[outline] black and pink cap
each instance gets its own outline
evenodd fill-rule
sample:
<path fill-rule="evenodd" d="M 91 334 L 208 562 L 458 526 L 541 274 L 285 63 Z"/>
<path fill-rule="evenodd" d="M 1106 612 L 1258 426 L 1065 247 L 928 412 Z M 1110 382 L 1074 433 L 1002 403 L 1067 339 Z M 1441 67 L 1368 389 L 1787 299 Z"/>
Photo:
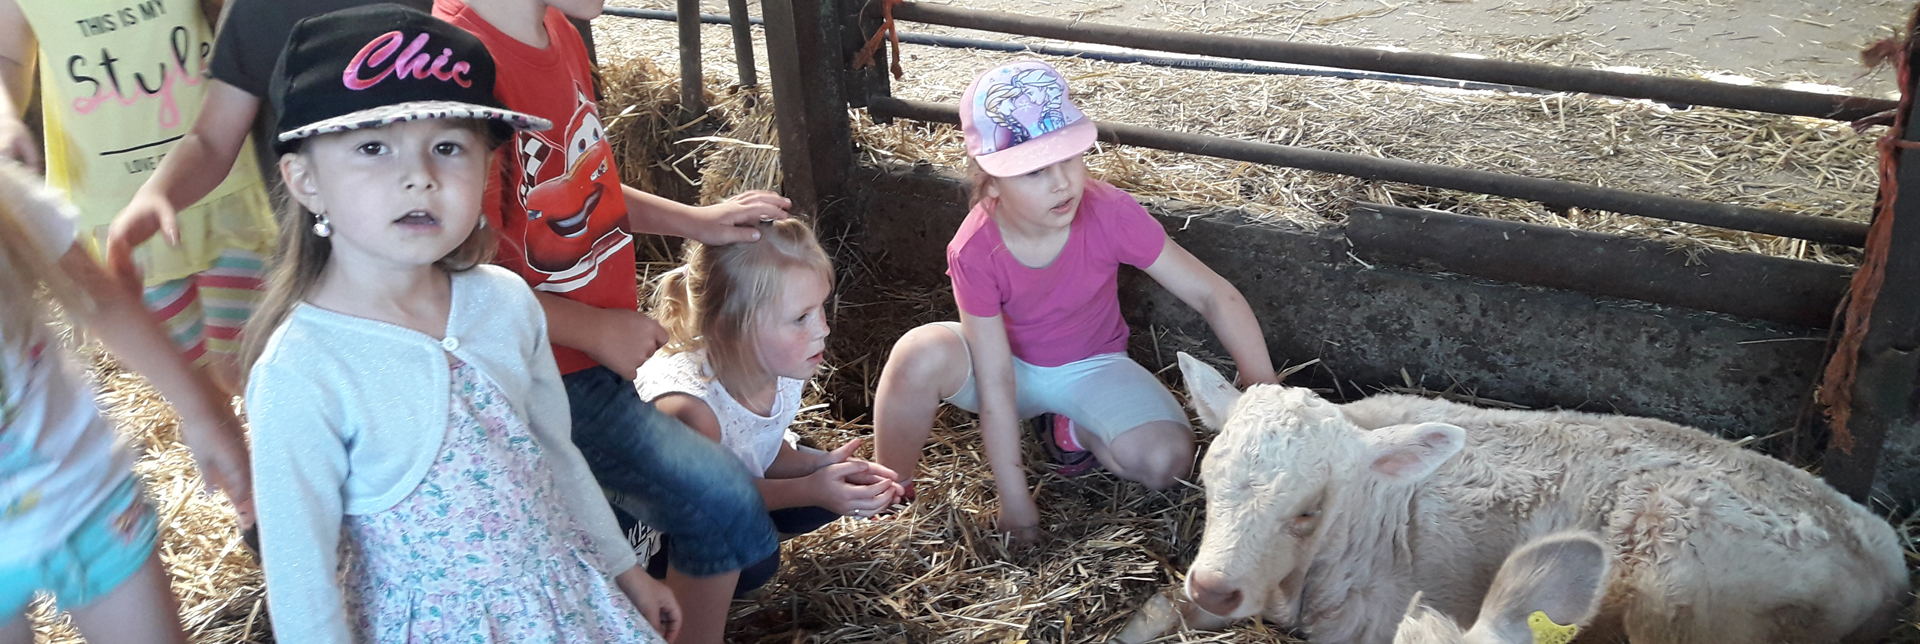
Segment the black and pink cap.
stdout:
<path fill-rule="evenodd" d="M 271 78 L 269 97 L 280 115 L 276 150 L 285 153 L 303 138 L 426 118 L 471 118 L 491 121 L 497 129 L 544 130 L 552 126 L 546 119 L 508 110 L 494 97 L 495 63 L 478 38 L 453 25 L 418 10 L 395 4 L 374 4 L 308 17 L 295 24 Z"/>

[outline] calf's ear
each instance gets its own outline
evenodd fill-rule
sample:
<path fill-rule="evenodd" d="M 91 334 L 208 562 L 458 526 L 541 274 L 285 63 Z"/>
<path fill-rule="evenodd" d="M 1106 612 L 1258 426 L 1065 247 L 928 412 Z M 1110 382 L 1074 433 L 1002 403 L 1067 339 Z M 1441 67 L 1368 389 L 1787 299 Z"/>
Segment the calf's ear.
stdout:
<path fill-rule="evenodd" d="M 1411 425 L 1396 425 L 1365 432 L 1366 439 L 1370 445 L 1370 470 L 1376 474 L 1396 481 L 1417 482 L 1429 476 L 1464 447 L 1464 430 L 1452 425 L 1430 422 Z"/>
<path fill-rule="evenodd" d="M 1393 644 L 1464 644 L 1464 633 L 1452 619 L 1422 604 L 1423 593 L 1416 592 L 1397 627 L 1393 639 Z"/>
<path fill-rule="evenodd" d="M 1242 394 L 1214 368 L 1184 352 L 1179 352 L 1176 357 L 1188 389 L 1190 402 L 1205 427 L 1215 430 L 1220 429 L 1236 401 Z"/>
<path fill-rule="evenodd" d="M 1570 639 L 1598 613 L 1611 558 L 1597 537 L 1581 532 L 1566 532 L 1543 537 L 1524 545 L 1509 556 L 1498 572 L 1484 600 L 1478 617 L 1468 636 L 1468 641 L 1510 644 L 1560 644 Z"/>

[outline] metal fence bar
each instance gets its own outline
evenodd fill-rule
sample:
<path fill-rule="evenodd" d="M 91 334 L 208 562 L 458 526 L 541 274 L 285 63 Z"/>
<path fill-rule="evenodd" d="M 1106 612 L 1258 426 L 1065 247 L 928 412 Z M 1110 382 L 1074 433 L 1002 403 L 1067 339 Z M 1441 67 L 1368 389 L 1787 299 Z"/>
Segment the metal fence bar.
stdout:
<path fill-rule="evenodd" d="M 899 20 L 1036 37 L 1189 54 L 1455 79 L 1562 91 L 1852 121 L 1897 107 L 1897 103 L 1887 100 L 1566 67 L 1418 53 L 1386 51 L 1255 38 L 1122 27 L 1095 23 L 908 2 L 893 7 L 893 16 Z"/>
<path fill-rule="evenodd" d="M 898 33 L 901 43 L 936 47 L 1011 52 L 1024 52 L 1110 62 L 1229 73 L 1323 77 L 1357 80 L 1370 80 L 1472 90 L 1549 94 L 1555 92 L 1533 88 L 1429 77 L 1240 60 L 1159 55 L 1144 51 L 1115 51 L 1068 45 L 1011 42 L 910 32 Z M 677 15 L 669 11 L 607 7 L 603 13 L 621 17 L 675 22 Z M 733 25 L 733 17 L 701 13 L 702 24 Z M 749 18 L 750 25 L 762 25 L 762 18 Z"/>
<path fill-rule="evenodd" d="M 748 12 L 748 0 L 728 0 L 729 12 L 729 22 L 731 26 L 739 78 L 739 85 L 744 86 L 757 86 L 757 73 L 755 66 L 751 27 L 753 22 Z"/>
<path fill-rule="evenodd" d="M 1849 267 L 1741 252 L 1708 250 L 1695 254 L 1666 252 L 1667 243 L 1596 232 L 1358 202 L 1349 213 L 1345 234 L 1356 258 L 1369 263 L 1397 265 L 1656 303 L 1812 328 L 1826 328 L 1853 272 Z"/>
<path fill-rule="evenodd" d="M 1581 207 L 1854 247 L 1863 245 L 1867 226 L 1856 222 L 1622 190 L 1577 183 L 1474 170 L 1169 131 L 1124 124 L 1100 122 L 1101 141 L 1389 181 L 1525 199 L 1560 206 Z M 869 110 L 877 115 L 958 124 L 958 114 L 955 106 L 887 97 L 868 97 Z"/>
<path fill-rule="evenodd" d="M 679 42 L 681 106 L 688 115 L 696 117 L 705 114 L 704 87 L 702 76 L 700 17 L 698 0 L 678 0 L 677 5 L 678 42 Z"/>

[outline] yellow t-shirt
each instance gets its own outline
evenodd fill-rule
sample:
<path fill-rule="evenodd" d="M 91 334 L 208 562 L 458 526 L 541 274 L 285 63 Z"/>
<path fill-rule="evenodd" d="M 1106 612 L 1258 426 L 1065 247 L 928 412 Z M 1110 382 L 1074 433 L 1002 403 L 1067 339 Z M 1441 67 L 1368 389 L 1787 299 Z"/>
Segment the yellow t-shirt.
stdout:
<path fill-rule="evenodd" d="M 23 0 L 20 4 L 38 39 L 48 183 L 64 192 L 80 208 L 80 237 L 103 249 L 108 225 L 157 167 L 162 158 L 192 126 L 211 82 L 212 31 L 196 0 Z M 249 141 L 222 183 L 202 200 L 179 212 L 180 244 L 172 247 L 157 237 L 142 246 L 136 255 L 150 285 L 204 271 L 224 249 L 235 248 L 264 254 L 273 247 L 276 230 L 271 206 Z"/>

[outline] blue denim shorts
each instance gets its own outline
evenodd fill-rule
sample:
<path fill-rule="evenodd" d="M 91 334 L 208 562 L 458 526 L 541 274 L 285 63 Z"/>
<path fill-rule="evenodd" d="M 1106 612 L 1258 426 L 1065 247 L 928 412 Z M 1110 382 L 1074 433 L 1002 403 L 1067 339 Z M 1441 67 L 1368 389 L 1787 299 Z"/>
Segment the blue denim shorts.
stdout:
<path fill-rule="evenodd" d="M 839 514 L 822 507 L 808 506 L 769 511 L 768 515 L 783 539 L 812 532 L 840 518 Z M 781 558 L 777 548 L 774 554 L 742 569 L 732 597 L 739 600 L 769 582 L 779 571 Z M 656 578 L 664 578 L 673 547 L 671 543 L 662 543 L 659 550 L 643 561 L 650 575 Z M 630 532 L 634 529 L 635 523 L 631 517 L 622 512 L 616 511 L 616 516 L 623 529 Z"/>
<path fill-rule="evenodd" d="M 689 576 L 708 576 L 744 568 L 776 553 L 779 540 L 756 484 L 739 459 L 715 442 L 641 400 L 633 382 L 602 366 L 563 375 L 573 421 L 572 438 L 601 486 L 611 491 L 615 507 L 664 534 L 671 545 L 670 564 Z"/>
<path fill-rule="evenodd" d="M 134 477 L 128 476 L 75 530 L 37 560 L 0 568 L 0 622 L 22 613 L 37 591 L 50 592 L 61 608 L 70 609 L 83 607 L 107 595 L 133 575 L 151 556 L 157 536 L 157 520 L 154 510 L 142 499 L 141 489 Z"/>

